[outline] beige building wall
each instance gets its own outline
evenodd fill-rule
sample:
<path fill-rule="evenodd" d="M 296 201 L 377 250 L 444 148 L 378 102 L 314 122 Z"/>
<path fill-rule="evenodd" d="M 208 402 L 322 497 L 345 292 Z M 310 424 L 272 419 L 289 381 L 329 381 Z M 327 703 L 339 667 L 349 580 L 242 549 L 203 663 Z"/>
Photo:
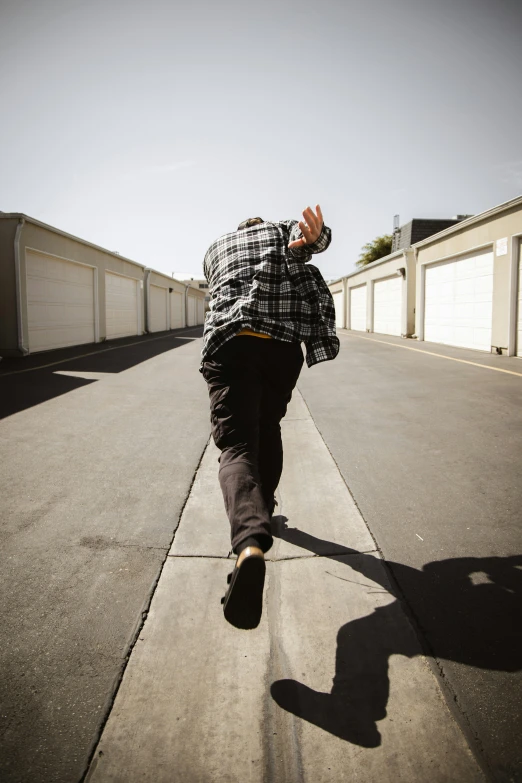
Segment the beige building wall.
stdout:
<path fill-rule="evenodd" d="M 49 227 L 31 222 L 25 221 L 19 237 L 19 253 L 22 327 L 24 338 L 24 345 L 27 349 L 27 324 L 28 320 L 27 307 L 26 274 L 25 258 L 26 250 L 33 250 L 66 260 L 85 264 L 95 269 L 95 291 L 98 332 L 98 341 L 104 341 L 107 335 L 106 324 L 105 275 L 108 271 L 140 281 L 141 303 L 140 334 L 144 331 L 145 318 L 143 284 L 145 267 L 137 263 L 109 252 L 71 236 L 66 235 Z"/>
<path fill-rule="evenodd" d="M 332 294 L 342 292 L 343 290 L 343 280 L 342 278 L 328 285 L 328 287 Z"/>
<path fill-rule="evenodd" d="M 181 281 L 159 272 L 158 272 L 151 269 L 146 271 L 150 277 L 151 284 L 167 287 L 184 294 L 186 286 Z"/>
<path fill-rule="evenodd" d="M 333 297 L 336 314 L 335 318 L 337 326 L 337 328 L 345 328 L 345 316 L 346 304 L 344 294 L 344 288 L 342 279 L 328 285 Z M 341 308 L 341 312 L 339 314 L 339 307 Z"/>
<path fill-rule="evenodd" d="M 195 303 L 196 325 L 201 325 L 204 323 L 205 315 L 205 292 L 199 289 L 195 289 L 189 286 L 187 292 L 188 297 L 195 299 Z"/>
<path fill-rule="evenodd" d="M 205 313 L 205 295 L 203 291 L 188 286 L 187 291 L 187 326 L 192 326 L 201 325 L 204 323 Z"/>
<path fill-rule="evenodd" d="M 204 312 L 208 311 L 210 307 L 210 301 L 209 286 L 208 281 L 204 278 L 180 277 L 179 279 L 184 283 L 192 288 L 204 293 Z M 198 308 L 201 309 L 201 305 L 198 304 Z"/>
<path fill-rule="evenodd" d="M 519 238 L 522 234 L 522 197 L 521 197 L 467 220 L 447 230 L 416 244 L 414 248 L 416 256 L 417 275 L 416 292 L 416 325 L 415 332 L 419 340 L 424 340 L 424 272 L 426 265 L 445 260 L 457 259 L 461 255 L 476 251 L 490 249 L 494 255 L 493 280 L 493 305 L 491 342 L 493 350 L 500 349 L 512 356 L 516 353 L 515 339 L 517 311 L 516 303 L 518 287 L 518 256 Z"/>
<path fill-rule="evenodd" d="M 0 355 L 5 355 L 17 349 L 18 342 L 16 278 L 14 253 L 16 232 L 20 221 L 16 218 L 9 219 L 3 218 L 0 221 Z"/>
<path fill-rule="evenodd" d="M 405 270 L 405 275 L 402 280 L 402 305 L 401 332 L 403 336 L 411 336 L 414 330 L 415 318 L 415 262 L 414 255 L 411 249 L 398 251 L 342 278 L 329 284 L 329 288 L 332 293 L 343 292 L 343 328 L 350 328 L 350 290 L 366 284 L 367 305 L 366 310 L 366 331 L 373 332 L 374 296 L 374 283 L 397 276 L 401 268 Z"/>
<path fill-rule="evenodd" d="M 186 326 L 186 287 L 182 282 L 162 273 L 147 268 L 145 285 L 146 293 L 145 301 L 146 307 L 146 327 L 147 331 L 151 332 L 150 291 L 151 285 L 166 289 L 168 293 L 169 310 L 168 329 L 179 328 L 175 322 L 178 316 L 183 327 Z M 176 303 L 179 302 L 180 308 L 179 314 Z"/>
<path fill-rule="evenodd" d="M 96 343 L 107 339 L 106 309 L 106 273 L 112 273 L 136 281 L 137 303 L 137 333 L 144 334 L 147 324 L 146 297 L 146 283 L 167 289 L 166 329 L 185 327 L 187 323 L 187 297 L 190 290 L 197 325 L 203 323 L 205 291 L 197 288 L 189 288 L 180 281 L 126 258 L 22 214 L 14 213 L 0 213 L 0 355 L 19 355 L 29 352 L 29 337 L 27 287 L 27 255 L 35 253 L 42 257 L 72 262 L 92 269 L 94 277 L 94 338 Z M 169 300 L 174 293 L 180 298 L 172 305 Z"/>
<path fill-rule="evenodd" d="M 522 196 L 464 221 L 418 243 L 409 249 L 399 251 L 364 268 L 333 282 L 328 286 L 333 293 L 343 291 L 343 321 L 345 329 L 350 326 L 350 290 L 366 284 L 366 331 L 373 331 L 374 313 L 374 287 L 376 282 L 393 276 L 401 266 L 406 269 L 403 292 L 402 334 L 424 340 L 424 314 L 425 270 L 429 265 L 445 261 L 457 260 L 462 256 L 476 252 L 489 251 L 493 252 L 493 280 L 491 350 L 513 355 L 522 354 L 522 346 L 517 346 L 517 332 L 522 335 L 522 313 L 518 312 L 519 304 L 522 300 L 520 274 L 522 230 Z"/>

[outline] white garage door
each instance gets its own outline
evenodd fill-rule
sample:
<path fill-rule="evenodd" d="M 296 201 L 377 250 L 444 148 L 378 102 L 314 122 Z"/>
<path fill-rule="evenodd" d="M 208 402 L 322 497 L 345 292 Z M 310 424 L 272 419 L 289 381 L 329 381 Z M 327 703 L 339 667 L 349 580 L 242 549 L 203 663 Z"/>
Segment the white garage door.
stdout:
<path fill-rule="evenodd" d="M 184 326 L 183 321 L 183 294 L 174 290 L 170 295 L 170 328 L 173 329 L 181 328 Z"/>
<path fill-rule="evenodd" d="M 196 326 L 196 301 L 195 297 L 189 296 L 187 298 L 187 305 L 188 309 L 187 316 L 187 326 Z"/>
<path fill-rule="evenodd" d="M 374 282 L 374 315 L 373 332 L 400 336 L 402 332 L 401 326 L 402 318 L 402 296 L 403 278 L 396 275 L 389 278 Z"/>
<path fill-rule="evenodd" d="M 29 351 L 34 352 L 67 346 L 95 342 L 94 273 L 93 268 L 31 251 L 26 251 L 26 265 Z"/>
<path fill-rule="evenodd" d="M 342 328 L 343 326 L 343 291 L 332 293 L 335 308 L 335 312 L 336 328 Z"/>
<path fill-rule="evenodd" d="M 198 324 L 200 325 L 204 324 L 205 316 L 205 304 L 204 300 L 198 300 L 197 303 L 198 320 Z"/>
<path fill-rule="evenodd" d="M 517 356 L 522 356 L 522 239 L 518 246 L 518 291 L 517 314 Z"/>
<path fill-rule="evenodd" d="M 168 328 L 168 289 L 163 287 L 158 286 L 151 284 L 149 290 L 149 304 L 150 310 L 149 327 L 151 332 L 166 331 Z"/>
<path fill-rule="evenodd" d="M 350 289 L 350 330 L 366 331 L 367 327 L 367 287 L 365 283 L 364 285 Z"/>
<path fill-rule="evenodd" d="M 428 341 L 487 351 L 491 350 L 493 277 L 493 251 L 488 251 L 468 255 L 452 261 L 431 265 L 426 268 L 425 283 L 425 315 L 424 338 Z"/>
<path fill-rule="evenodd" d="M 108 339 L 138 334 L 139 325 L 138 314 L 139 301 L 138 296 L 139 280 L 107 272 L 106 277 L 106 334 Z"/>

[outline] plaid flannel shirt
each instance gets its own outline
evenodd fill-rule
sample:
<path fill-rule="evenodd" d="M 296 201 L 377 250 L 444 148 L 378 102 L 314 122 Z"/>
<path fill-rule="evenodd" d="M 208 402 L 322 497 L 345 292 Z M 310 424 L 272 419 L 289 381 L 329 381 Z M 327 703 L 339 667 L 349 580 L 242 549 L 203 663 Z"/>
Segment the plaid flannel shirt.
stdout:
<path fill-rule="evenodd" d="M 245 327 L 269 335 L 275 339 L 291 342 L 306 342 L 306 364 L 310 367 L 319 362 L 336 358 L 339 350 L 339 340 L 336 335 L 334 301 L 320 271 L 308 262 L 313 255 L 325 251 L 331 242 L 331 231 L 325 225 L 315 243 L 289 249 L 289 243 L 302 237 L 297 220 L 277 222 L 265 222 L 242 230 L 229 233 L 217 239 L 209 248 L 204 259 L 204 273 L 209 285 L 211 303 L 205 320 L 202 356 L 202 362 Z"/>

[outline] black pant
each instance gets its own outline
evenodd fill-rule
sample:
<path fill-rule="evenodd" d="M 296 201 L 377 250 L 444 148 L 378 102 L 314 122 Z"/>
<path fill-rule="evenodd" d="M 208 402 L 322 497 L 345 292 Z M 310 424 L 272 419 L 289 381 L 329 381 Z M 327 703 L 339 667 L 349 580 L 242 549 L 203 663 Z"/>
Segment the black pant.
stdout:
<path fill-rule="evenodd" d="M 217 447 L 221 450 L 219 479 L 231 528 L 232 547 L 235 552 L 244 539 L 256 538 L 264 552 L 272 546 L 270 524 L 274 495 L 282 473 L 283 456 L 280 423 L 285 414 L 303 364 L 303 356 L 300 344 L 248 336 L 236 336 L 230 340 L 203 363 L 203 375 L 208 385 L 210 399 L 212 434 Z"/>

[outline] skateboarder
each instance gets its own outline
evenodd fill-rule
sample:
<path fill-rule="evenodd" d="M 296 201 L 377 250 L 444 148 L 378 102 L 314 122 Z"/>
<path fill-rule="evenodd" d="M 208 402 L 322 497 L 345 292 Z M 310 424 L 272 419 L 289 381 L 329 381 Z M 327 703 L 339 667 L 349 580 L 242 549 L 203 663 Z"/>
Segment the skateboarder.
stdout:
<path fill-rule="evenodd" d="M 265 572 L 264 554 L 272 545 L 270 522 L 275 502 L 274 494 L 281 476 L 283 459 L 280 422 L 284 416 L 303 364 L 301 342 L 305 342 L 307 366 L 335 358 L 340 347 L 336 336 L 333 298 L 319 270 L 308 263 L 313 255 L 325 251 L 330 244 L 331 232 L 324 224 L 321 210 L 318 205 L 315 212 L 309 207 L 304 210 L 301 223 L 294 220 L 273 222 L 257 217 L 243 221 L 235 231 L 218 238 L 209 248 L 204 258 L 204 273 L 209 285 L 211 305 L 205 321 L 201 371 L 208 385 L 210 400 L 212 435 L 220 452 L 219 479 L 231 528 L 232 549 L 238 556 L 223 603 L 226 619 L 238 628 L 255 628 L 260 621 Z"/>

